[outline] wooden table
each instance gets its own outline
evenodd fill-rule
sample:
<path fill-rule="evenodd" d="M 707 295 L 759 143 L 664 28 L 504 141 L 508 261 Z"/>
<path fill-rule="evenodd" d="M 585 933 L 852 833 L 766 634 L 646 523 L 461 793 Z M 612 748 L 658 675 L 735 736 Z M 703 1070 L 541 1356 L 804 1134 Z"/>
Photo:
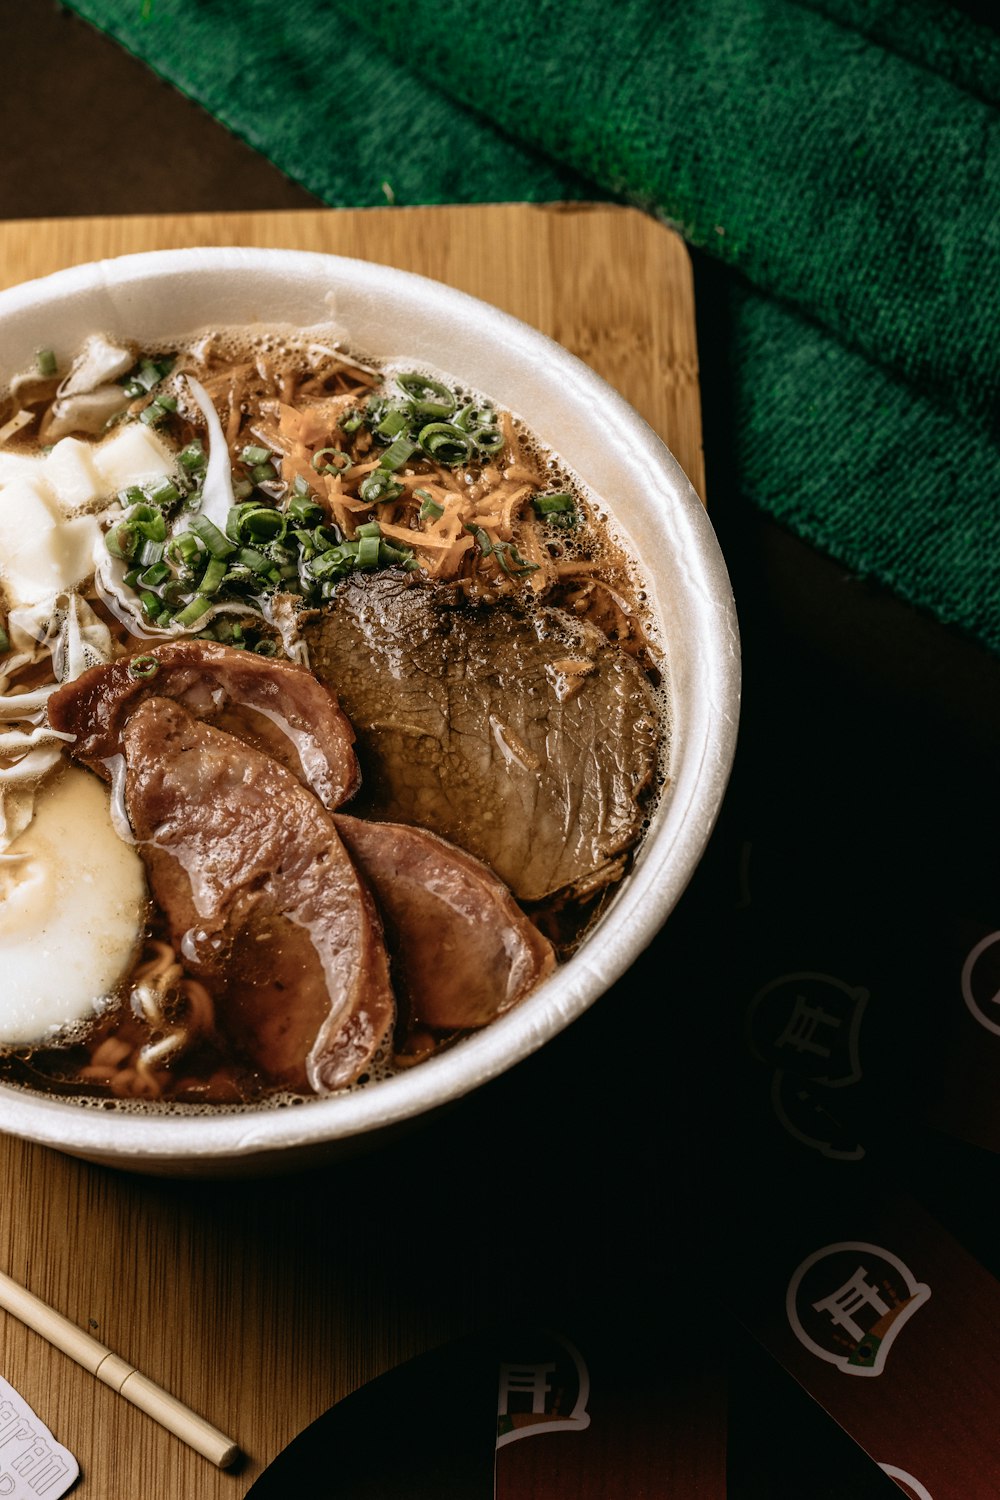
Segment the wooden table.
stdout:
<path fill-rule="evenodd" d="M 0 1267 L 236 1438 L 248 1458 L 235 1472 L 221 1474 L 12 1319 L 0 1314 L 0 1369 L 80 1461 L 87 1500 L 181 1499 L 243 1496 L 257 1474 L 305 1424 L 367 1379 L 506 1310 L 519 1278 L 510 1270 L 510 1227 L 495 1215 L 493 1182 L 511 1105 L 537 1110 L 602 1049 L 602 1022 L 587 1017 L 542 1054 L 439 1121 L 367 1156 L 322 1172 L 254 1184 L 173 1182 L 120 1175 L 9 1138 L 0 1141 Z M 691 272 L 680 238 L 636 211 L 606 207 L 501 205 L 38 221 L 0 224 L 0 283 L 7 285 L 94 257 L 183 245 L 244 244 L 284 246 L 356 256 L 428 274 L 499 305 L 557 339 L 606 377 L 667 441 L 701 494 L 705 494 Z"/>

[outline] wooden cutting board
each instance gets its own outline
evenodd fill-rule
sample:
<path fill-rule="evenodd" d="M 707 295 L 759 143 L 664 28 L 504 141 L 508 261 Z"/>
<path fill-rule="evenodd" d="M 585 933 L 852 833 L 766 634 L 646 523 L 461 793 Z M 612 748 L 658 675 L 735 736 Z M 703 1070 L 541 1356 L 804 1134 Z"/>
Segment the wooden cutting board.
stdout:
<path fill-rule="evenodd" d="M 18 1141 L 0 1138 L 0 1267 L 238 1440 L 248 1459 L 236 1472 L 222 1474 L 4 1313 L 0 1315 L 0 1369 L 81 1463 L 86 1500 L 194 1500 L 243 1496 L 258 1473 L 305 1425 L 357 1386 L 407 1357 L 466 1331 L 493 1310 L 491 1257 L 485 1251 L 459 1274 L 435 1273 L 438 1260 L 412 1248 L 415 1227 L 397 1183 L 412 1178 L 413 1156 L 397 1145 L 322 1173 L 258 1185 L 167 1182 L 116 1174 Z M 492 302 L 549 334 L 605 376 L 663 437 L 703 496 L 704 477 L 691 268 L 678 236 L 636 211 L 605 206 L 481 206 L 56 220 L 0 224 L 0 284 L 9 285 L 76 263 L 130 252 L 190 245 L 270 245 L 350 255 L 429 275 Z M 428 1188 L 434 1228 L 447 1246 L 462 1245 L 481 1228 L 462 1196 Z M 330 1493 L 336 1493 L 335 1455 L 331 1455 Z"/>

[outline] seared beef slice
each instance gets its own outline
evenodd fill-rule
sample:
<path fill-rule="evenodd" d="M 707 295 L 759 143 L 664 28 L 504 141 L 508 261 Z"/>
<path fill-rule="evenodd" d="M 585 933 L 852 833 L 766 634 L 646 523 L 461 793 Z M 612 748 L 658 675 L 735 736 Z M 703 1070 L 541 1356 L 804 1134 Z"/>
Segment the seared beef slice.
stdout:
<path fill-rule="evenodd" d="M 106 761 L 120 752 L 123 726 L 139 702 L 150 696 L 174 698 L 196 715 L 232 733 L 281 761 L 331 809 L 355 793 L 359 781 L 352 728 L 335 700 L 303 666 L 211 642 L 179 638 L 153 646 L 138 657 L 142 675 L 135 675 L 135 655 L 93 668 L 63 686 L 48 700 L 52 727 L 77 735 L 72 753 L 107 777 Z"/>
<path fill-rule="evenodd" d="M 275 1086 L 324 1092 L 355 1080 L 393 1025 L 394 1007 L 379 919 L 329 816 L 315 797 L 279 762 L 198 719 L 171 699 L 150 697 L 137 705 L 121 731 L 126 764 L 125 798 L 128 814 L 148 870 L 154 896 L 170 924 L 172 939 L 190 971 L 204 980 L 215 996 L 219 1026 Z"/>
<path fill-rule="evenodd" d="M 620 872 L 618 857 L 639 839 L 644 815 L 640 799 L 656 775 L 657 717 L 650 689 L 641 669 L 594 628 L 545 607 L 530 613 L 511 603 L 473 607 L 442 587 L 386 576 L 345 582 L 324 614 L 305 630 L 315 672 L 337 696 L 355 731 L 364 773 L 363 809 L 430 829 L 485 861 L 522 901 L 537 901 L 565 887 L 596 885 Z"/>
<path fill-rule="evenodd" d="M 380 907 L 393 956 L 395 988 L 411 1026 L 421 1024 L 444 1031 L 481 1027 L 512 1008 L 556 966 L 551 944 L 517 906 L 509 892 L 486 866 L 460 849 L 422 829 L 335 814 L 334 823 Z"/>

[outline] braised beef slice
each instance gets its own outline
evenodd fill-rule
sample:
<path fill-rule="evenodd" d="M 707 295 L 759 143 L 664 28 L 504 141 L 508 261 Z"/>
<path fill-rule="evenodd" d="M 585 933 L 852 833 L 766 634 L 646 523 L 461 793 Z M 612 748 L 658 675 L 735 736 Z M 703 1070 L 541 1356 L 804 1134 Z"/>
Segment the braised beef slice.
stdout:
<path fill-rule="evenodd" d="M 446 587 L 385 575 L 343 583 L 329 607 L 304 630 L 314 669 L 338 698 L 354 727 L 366 780 L 360 810 L 429 828 L 484 860 L 522 901 L 538 901 L 563 888 L 591 889 L 621 873 L 623 855 L 639 838 L 644 816 L 642 797 L 656 775 L 657 719 L 652 693 L 640 668 L 593 627 L 550 608 L 528 611 L 513 603 L 471 606 Z"/>
<path fill-rule="evenodd" d="M 132 656 L 90 669 L 58 690 L 48 701 L 52 727 L 78 736 L 72 753 L 107 777 L 103 762 L 120 753 L 123 725 L 138 703 L 149 696 L 174 698 L 195 714 L 274 756 L 311 788 L 329 809 L 338 806 L 356 791 L 359 779 L 351 726 L 334 698 L 305 667 L 208 641 L 175 639 L 139 653 L 139 670 L 152 675 L 134 676 Z"/>
<path fill-rule="evenodd" d="M 333 822 L 379 905 L 393 957 L 394 986 L 410 1024 L 450 1030 L 481 1027 L 513 1007 L 555 967 L 552 946 L 515 903 L 507 889 L 481 861 L 423 829 L 392 823 L 377 822 L 336 814 Z"/>
<path fill-rule="evenodd" d="M 153 896 L 169 922 L 172 939 L 190 971 L 204 981 L 216 998 L 217 1025 L 275 1086 L 323 1093 L 351 1082 L 361 1074 L 393 1024 L 394 1008 L 380 923 L 371 897 L 359 878 L 328 813 L 288 770 L 270 757 L 203 722 L 171 699 L 151 697 L 134 707 L 122 730 L 127 811 L 148 869 Z"/>

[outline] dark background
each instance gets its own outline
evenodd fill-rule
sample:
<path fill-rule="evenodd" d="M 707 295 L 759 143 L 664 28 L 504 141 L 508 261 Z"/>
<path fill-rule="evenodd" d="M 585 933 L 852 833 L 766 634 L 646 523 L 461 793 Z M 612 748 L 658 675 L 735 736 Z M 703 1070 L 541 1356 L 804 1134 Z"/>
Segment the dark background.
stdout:
<path fill-rule="evenodd" d="M 745 652 L 745 706 L 731 791 L 707 857 L 663 934 L 618 989 L 550 1047 L 464 1105 L 461 1143 L 440 1123 L 385 1153 L 384 1168 L 404 1176 L 434 1160 L 440 1168 L 420 1205 L 423 1260 L 453 1251 L 454 1203 L 446 1184 L 459 1176 L 482 1241 L 463 1250 L 462 1275 L 486 1315 L 555 1315 L 533 1266 L 507 1263 L 500 1294 L 490 1250 L 499 1216 L 546 1225 L 568 1308 L 615 1298 L 638 1317 L 627 1289 L 656 1280 L 666 1256 L 721 1259 L 762 1230 L 754 1205 L 782 1201 L 782 1151 L 769 1155 L 768 1077 L 742 1051 L 742 1018 L 752 994 L 776 974 L 802 969 L 826 972 L 869 989 L 864 1082 L 844 1101 L 845 1117 L 889 1182 L 916 1196 L 991 1268 L 1000 1264 L 993 1228 L 994 1158 L 928 1126 L 950 1006 L 966 934 L 998 926 L 996 751 L 1000 726 L 1000 663 L 978 646 L 823 557 L 747 505 L 729 466 L 726 298 L 719 270 L 695 258 L 709 507 L 733 576 Z M 49 0 L 5 0 L 3 15 L 5 147 L 0 176 L 0 214 L 9 219 L 94 214 L 310 207 L 317 201 L 121 49 Z M 717 1338 L 732 1345 L 730 1468 L 732 1495 L 801 1500 L 900 1493 L 725 1316 Z M 477 1154 L 492 1164 L 515 1145 L 496 1141 L 496 1121 L 540 1115 L 573 1144 L 560 1182 L 520 1172 L 516 1186 L 466 1175 Z M 341 1177 L 365 1197 L 360 1167 L 348 1166 Z"/>

